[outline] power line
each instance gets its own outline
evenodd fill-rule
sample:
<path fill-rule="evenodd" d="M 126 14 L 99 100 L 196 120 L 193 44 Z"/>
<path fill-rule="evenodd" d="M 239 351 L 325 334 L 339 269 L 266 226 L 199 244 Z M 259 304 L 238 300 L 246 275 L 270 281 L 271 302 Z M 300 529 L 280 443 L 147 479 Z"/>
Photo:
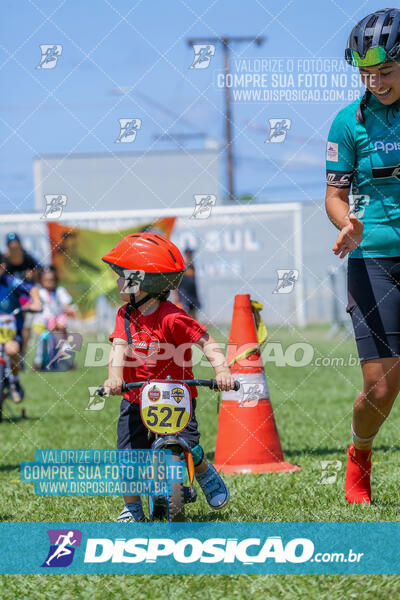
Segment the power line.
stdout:
<path fill-rule="evenodd" d="M 193 39 L 188 39 L 188 45 L 192 46 L 195 44 L 222 44 L 224 60 L 225 88 L 225 144 L 227 163 L 227 178 L 229 194 L 229 199 L 232 203 L 235 198 L 234 163 L 233 156 L 233 150 L 232 129 L 233 121 L 231 103 L 231 94 L 230 87 L 226 86 L 227 76 L 230 72 L 230 44 L 235 43 L 254 43 L 260 46 L 266 38 L 262 37 L 234 36 L 225 36 L 223 37 L 201 37 Z"/>
<path fill-rule="evenodd" d="M 174 119 L 174 121 L 187 126 L 192 129 L 196 132 L 198 131 L 198 125 L 195 123 L 168 108 L 162 103 L 155 100 L 148 95 L 136 89 L 132 86 L 119 86 L 112 89 L 111 92 L 114 95 L 127 95 L 127 96 L 131 93 L 142 99 L 144 102 L 168 116 Z"/>

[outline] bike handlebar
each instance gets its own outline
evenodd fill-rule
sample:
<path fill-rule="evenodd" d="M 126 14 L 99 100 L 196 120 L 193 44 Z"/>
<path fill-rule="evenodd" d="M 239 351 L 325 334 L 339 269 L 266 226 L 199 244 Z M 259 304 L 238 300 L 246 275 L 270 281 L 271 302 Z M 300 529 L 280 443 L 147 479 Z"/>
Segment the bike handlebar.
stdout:
<path fill-rule="evenodd" d="M 218 391 L 218 385 L 216 379 L 194 379 L 186 380 L 182 379 L 184 380 L 179 380 L 179 383 L 184 383 L 189 386 L 204 387 L 209 387 L 211 390 Z M 131 389 L 135 389 L 140 388 L 144 385 L 150 382 L 146 381 L 140 381 L 129 383 L 123 382 L 121 389 L 121 392 L 124 393 Z M 104 397 L 105 391 L 104 386 L 102 386 L 97 389 L 97 394 Z M 238 391 L 240 388 L 240 382 L 235 379 L 234 386 L 234 391 Z"/>

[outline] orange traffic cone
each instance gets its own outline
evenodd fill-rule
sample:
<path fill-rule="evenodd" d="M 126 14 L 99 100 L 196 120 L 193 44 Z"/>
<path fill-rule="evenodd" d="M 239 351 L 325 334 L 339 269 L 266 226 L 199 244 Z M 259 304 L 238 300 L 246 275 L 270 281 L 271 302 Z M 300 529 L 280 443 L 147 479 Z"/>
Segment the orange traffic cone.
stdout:
<path fill-rule="evenodd" d="M 288 472 L 300 470 L 300 468 L 285 461 L 273 413 L 259 347 L 255 319 L 259 321 L 258 310 L 263 306 L 251 301 L 249 294 L 235 295 L 233 314 L 228 346 L 227 361 L 235 378 L 241 382 L 241 389 L 237 391 L 223 392 L 219 418 L 215 458 L 215 468 L 224 473 L 239 473 Z"/>

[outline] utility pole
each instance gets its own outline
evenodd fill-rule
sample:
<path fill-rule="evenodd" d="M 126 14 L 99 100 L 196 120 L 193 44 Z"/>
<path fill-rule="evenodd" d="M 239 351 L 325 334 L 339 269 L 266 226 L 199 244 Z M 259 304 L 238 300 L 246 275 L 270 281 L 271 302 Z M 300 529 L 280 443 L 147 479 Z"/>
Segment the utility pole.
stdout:
<path fill-rule="evenodd" d="M 188 45 L 193 47 L 193 44 L 217 44 L 222 45 L 224 58 L 225 92 L 225 143 L 226 155 L 227 179 L 229 199 L 232 203 L 235 199 L 234 157 L 233 151 L 232 130 L 233 121 L 231 103 L 231 93 L 230 88 L 227 84 L 227 76 L 230 72 L 230 55 L 231 49 L 230 45 L 233 43 L 244 43 L 261 45 L 265 39 L 264 37 L 229 36 L 219 38 L 207 37 L 202 37 L 188 40 Z"/>

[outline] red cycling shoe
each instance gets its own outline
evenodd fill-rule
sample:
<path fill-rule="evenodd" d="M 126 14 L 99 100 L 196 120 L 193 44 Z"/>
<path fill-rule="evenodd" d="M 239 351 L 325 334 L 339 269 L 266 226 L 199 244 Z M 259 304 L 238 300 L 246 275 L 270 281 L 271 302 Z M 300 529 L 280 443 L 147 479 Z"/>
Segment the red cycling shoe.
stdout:
<path fill-rule="evenodd" d="M 371 499 L 371 486 L 370 482 L 371 470 L 371 450 L 362 450 L 355 448 L 352 443 L 348 449 L 347 458 L 347 464 L 345 484 L 345 498 L 348 503 L 370 503 Z"/>

